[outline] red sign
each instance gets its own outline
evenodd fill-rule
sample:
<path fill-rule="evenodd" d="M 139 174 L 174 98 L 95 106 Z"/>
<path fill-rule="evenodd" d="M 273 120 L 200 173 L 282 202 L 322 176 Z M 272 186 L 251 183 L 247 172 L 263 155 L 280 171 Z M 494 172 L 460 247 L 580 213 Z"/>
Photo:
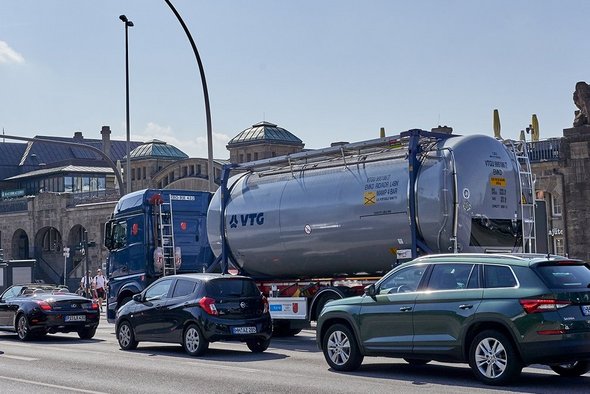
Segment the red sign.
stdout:
<path fill-rule="evenodd" d="M 139 227 L 138 223 L 134 223 L 132 226 L 132 235 L 134 236 L 138 234 Z"/>
<path fill-rule="evenodd" d="M 292 309 L 294 313 L 298 313 L 298 303 L 293 303 L 292 305 Z"/>
<path fill-rule="evenodd" d="M 187 223 L 185 222 L 181 222 L 180 225 L 181 230 L 184 231 L 187 229 Z"/>

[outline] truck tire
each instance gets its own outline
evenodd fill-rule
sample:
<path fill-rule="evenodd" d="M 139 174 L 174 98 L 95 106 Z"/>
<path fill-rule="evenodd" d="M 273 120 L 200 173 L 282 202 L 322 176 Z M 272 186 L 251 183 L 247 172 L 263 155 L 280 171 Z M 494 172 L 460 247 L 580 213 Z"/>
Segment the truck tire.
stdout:
<path fill-rule="evenodd" d="M 486 384 L 493 385 L 505 385 L 518 376 L 521 372 L 523 365 L 514 345 L 505 335 L 495 330 L 487 330 L 476 335 L 471 344 L 469 352 L 469 364 L 477 379 Z"/>
<path fill-rule="evenodd" d="M 300 328 L 291 328 L 290 322 L 286 321 L 273 321 L 273 337 L 289 337 L 294 336 L 300 333 L 302 329 Z"/>
<path fill-rule="evenodd" d="M 322 349 L 326 360 L 332 369 L 339 371 L 352 371 L 357 369 L 361 365 L 364 358 L 360 351 L 357 341 L 349 327 L 342 324 L 334 324 L 327 329 L 322 339 Z"/>

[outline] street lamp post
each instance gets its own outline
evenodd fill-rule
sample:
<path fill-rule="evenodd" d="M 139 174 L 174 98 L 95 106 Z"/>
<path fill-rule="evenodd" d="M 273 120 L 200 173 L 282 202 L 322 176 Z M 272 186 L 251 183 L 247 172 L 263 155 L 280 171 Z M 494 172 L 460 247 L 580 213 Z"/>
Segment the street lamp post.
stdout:
<path fill-rule="evenodd" d="M 129 105 L 129 72 L 128 49 L 128 28 L 134 26 L 133 22 L 129 20 L 125 15 L 120 15 L 119 19 L 124 22 L 125 28 L 125 58 L 126 80 L 126 167 L 125 171 L 126 177 L 126 193 L 131 193 L 130 160 L 130 128 Z"/>

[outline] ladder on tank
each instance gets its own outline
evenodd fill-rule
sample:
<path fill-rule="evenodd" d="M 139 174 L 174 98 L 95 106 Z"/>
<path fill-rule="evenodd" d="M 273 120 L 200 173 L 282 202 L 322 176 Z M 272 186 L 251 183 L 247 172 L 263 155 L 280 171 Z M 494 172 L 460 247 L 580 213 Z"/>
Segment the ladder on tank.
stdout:
<path fill-rule="evenodd" d="M 169 201 L 158 204 L 159 210 L 157 214 L 158 222 L 158 233 L 159 243 L 162 253 L 162 274 L 163 276 L 176 274 L 175 253 L 173 217 L 172 202 L 171 196 L 169 196 Z"/>
<path fill-rule="evenodd" d="M 507 141 L 507 145 L 513 152 L 518 165 L 518 170 L 521 195 L 520 200 L 522 227 L 522 245 L 524 253 L 536 253 L 536 234 L 535 211 L 535 198 L 534 181 L 526 141 Z"/>

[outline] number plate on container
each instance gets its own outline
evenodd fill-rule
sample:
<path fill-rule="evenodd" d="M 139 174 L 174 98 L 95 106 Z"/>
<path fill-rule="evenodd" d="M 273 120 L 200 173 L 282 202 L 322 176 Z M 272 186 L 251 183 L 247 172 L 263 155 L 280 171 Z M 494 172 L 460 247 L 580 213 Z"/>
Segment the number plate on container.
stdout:
<path fill-rule="evenodd" d="M 232 327 L 231 332 L 232 330 L 232 334 L 251 334 L 256 333 L 256 327 Z"/>
<path fill-rule="evenodd" d="M 583 305 L 581 306 L 583 315 L 588 316 L 590 315 L 590 305 Z"/>
<path fill-rule="evenodd" d="M 65 322 L 75 322 L 86 321 L 86 316 L 84 315 L 66 315 L 64 319 Z"/>

